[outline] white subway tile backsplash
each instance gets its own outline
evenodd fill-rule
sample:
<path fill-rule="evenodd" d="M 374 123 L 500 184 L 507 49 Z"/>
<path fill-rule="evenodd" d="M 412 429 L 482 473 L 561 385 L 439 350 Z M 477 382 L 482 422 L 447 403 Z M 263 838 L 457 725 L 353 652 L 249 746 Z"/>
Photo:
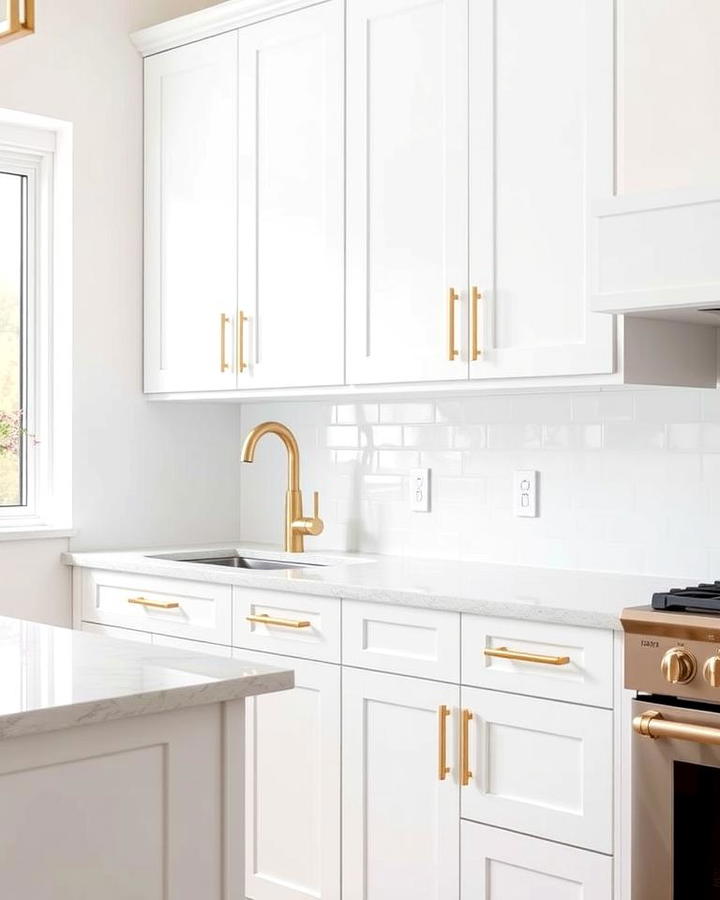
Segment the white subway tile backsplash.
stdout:
<path fill-rule="evenodd" d="M 261 420 L 277 418 L 297 432 L 301 448 L 303 490 L 319 490 L 326 531 L 312 542 L 312 548 L 483 560 L 495 562 L 720 578 L 720 393 L 697 390 L 595 390 L 591 391 L 369 403 L 285 402 L 247 405 L 242 411 L 243 432 Z M 282 447 L 269 445 L 259 452 L 257 465 L 242 467 L 242 531 L 245 539 L 280 542 L 286 459 Z M 540 517 L 520 520 L 512 513 L 512 472 L 523 467 L 540 471 Z M 411 513 L 408 500 L 408 469 L 420 465 L 432 468 L 432 507 L 430 513 Z"/>

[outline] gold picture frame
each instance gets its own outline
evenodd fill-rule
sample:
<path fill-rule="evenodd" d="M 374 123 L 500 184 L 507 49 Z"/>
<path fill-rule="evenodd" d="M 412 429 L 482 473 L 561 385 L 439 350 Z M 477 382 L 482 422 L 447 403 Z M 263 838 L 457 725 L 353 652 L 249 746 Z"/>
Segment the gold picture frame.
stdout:
<path fill-rule="evenodd" d="M 0 18 L 0 44 L 33 33 L 35 26 L 35 0 L 5 0 L 4 18 Z M 4 12 L 0 7 L 0 17 Z"/>

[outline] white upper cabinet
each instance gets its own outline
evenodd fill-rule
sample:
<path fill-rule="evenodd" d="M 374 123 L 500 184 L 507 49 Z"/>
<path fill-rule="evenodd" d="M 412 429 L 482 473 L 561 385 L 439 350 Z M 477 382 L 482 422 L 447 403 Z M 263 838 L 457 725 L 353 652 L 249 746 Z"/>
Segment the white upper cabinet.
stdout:
<path fill-rule="evenodd" d="M 691 310 L 720 306 L 720 99 L 720 55 L 717 48 L 720 31 L 720 4 L 713 0 L 617 0 L 615 21 L 608 15 L 603 31 L 594 33 L 595 70 L 599 78 L 592 108 L 604 177 L 591 208 L 594 229 L 593 308 L 614 312 L 667 313 L 674 310 L 674 316 L 702 321 L 702 315 Z M 602 47 L 616 48 L 606 61 L 599 57 Z M 603 0 L 600 6 L 612 7 L 610 0 Z M 717 314 L 709 320 L 719 322 Z"/>
<path fill-rule="evenodd" d="M 352 384 L 467 379 L 466 329 L 462 327 L 462 310 L 467 310 L 467 116 L 468 0 L 347 0 L 347 381 Z M 455 332 L 453 342 L 449 319 L 450 309 Z"/>
<path fill-rule="evenodd" d="M 614 367 L 614 331 L 612 318 L 590 313 L 587 276 L 586 199 L 593 183 L 587 153 L 588 68 L 585 41 L 589 11 L 597 0 L 555 0 L 550 4 L 527 0 L 472 0 L 470 7 L 470 239 L 470 330 L 478 352 L 470 352 L 470 378 L 571 375 L 612 372 Z"/>
<path fill-rule="evenodd" d="M 232 32 L 147 58 L 145 67 L 145 389 L 152 392 L 234 389 L 235 383 L 233 332 L 237 295 L 237 37 Z"/>
<path fill-rule="evenodd" d="M 344 249 L 343 85 L 344 79 L 342 3 L 329 2 L 239 29 L 239 87 L 240 121 L 239 168 L 239 315 L 245 315 L 242 360 L 248 366 L 237 374 L 239 389 L 343 384 L 344 376 L 343 343 L 344 311 L 343 257 Z"/>

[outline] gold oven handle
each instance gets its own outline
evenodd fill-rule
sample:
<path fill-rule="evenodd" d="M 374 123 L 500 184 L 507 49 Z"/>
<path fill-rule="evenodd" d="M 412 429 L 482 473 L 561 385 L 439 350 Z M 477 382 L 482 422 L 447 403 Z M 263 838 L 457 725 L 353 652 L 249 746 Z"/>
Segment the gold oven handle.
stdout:
<path fill-rule="evenodd" d="M 232 320 L 222 312 L 220 318 L 220 371 L 225 373 L 230 367 L 226 357 L 226 326 Z"/>
<path fill-rule="evenodd" d="M 266 614 L 258 614 L 245 617 L 247 622 L 298 629 L 311 627 L 312 622 L 305 620 L 294 620 L 272 617 Z"/>
<path fill-rule="evenodd" d="M 714 745 L 720 745 L 720 729 L 687 723 L 666 721 L 660 712 L 655 710 L 649 710 L 633 718 L 632 725 L 633 729 L 637 734 L 654 739 L 663 738 L 689 741 L 694 743 Z"/>
<path fill-rule="evenodd" d="M 458 351 L 455 345 L 455 304 L 459 299 L 459 295 L 452 286 L 448 291 L 447 312 L 448 355 L 449 361 L 454 361 L 458 355 Z"/>
<path fill-rule="evenodd" d="M 506 647 L 500 647 L 496 648 L 487 648 L 483 651 L 485 656 L 497 658 L 559 666 L 570 664 L 570 657 L 566 656 L 554 656 L 539 654 L 535 654 L 517 650 L 513 650 Z"/>
<path fill-rule="evenodd" d="M 130 604 L 137 605 L 149 608 L 168 610 L 169 609 L 175 609 L 180 607 L 179 602 L 173 601 L 168 601 L 164 602 L 158 601 L 151 601 L 141 596 L 138 597 L 128 598 L 127 602 Z"/>
<path fill-rule="evenodd" d="M 469 723 L 473 718 L 473 714 L 471 710 L 467 709 L 463 709 L 461 713 L 461 729 L 460 752 L 460 783 L 462 787 L 467 786 L 473 776 L 473 774 L 469 767 Z"/>
<path fill-rule="evenodd" d="M 482 298 L 482 294 L 476 286 L 471 287 L 471 361 L 477 361 L 482 352 L 479 347 L 478 324 L 479 320 L 478 311 L 479 302 Z"/>
<path fill-rule="evenodd" d="M 447 764 L 447 720 L 450 714 L 449 708 L 445 705 L 438 706 L 438 777 L 440 781 L 444 781 L 450 772 L 450 768 Z"/>

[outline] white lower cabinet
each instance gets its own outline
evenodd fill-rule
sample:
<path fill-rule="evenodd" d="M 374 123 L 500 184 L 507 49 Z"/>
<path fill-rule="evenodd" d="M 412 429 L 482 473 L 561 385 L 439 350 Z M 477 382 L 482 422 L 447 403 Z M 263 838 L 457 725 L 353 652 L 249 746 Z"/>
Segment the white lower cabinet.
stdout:
<path fill-rule="evenodd" d="M 464 818 L 607 853 L 612 852 L 613 771 L 612 711 L 480 689 L 462 688 L 462 707 L 473 715 L 465 727 L 468 731 L 470 780 L 462 790 L 462 814 Z"/>
<path fill-rule="evenodd" d="M 247 704 L 246 795 L 246 895 L 249 900 L 613 900 L 613 798 L 612 639 L 601 631 L 469 615 L 452 613 L 242 588 L 120 575 L 110 584 L 106 573 L 78 572 L 75 607 L 82 630 L 158 645 L 228 655 L 294 669 L 296 689 L 251 699 Z M 191 617 L 174 635 L 164 617 L 126 611 L 126 592 L 154 602 L 168 596 L 211 608 L 212 615 Z M 312 622 L 306 630 L 246 621 L 256 614 Z M 551 668 L 546 659 L 567 655 L 569 663 Z M 511 647 L 512 659 L 484 652 Z M 202 642 L 208 632 L 223 637 L 216 643 Z M 230 641 L 230 592 L 235 600 Z"/>
<path fill-rule="evenodd" d="M 340 742 L 340 666 L 242 650 L 233 650 L 237 657 L 295 669 L 295 690 L 251 699 L 247 702 L 246 801 L 246 893 L 249 900 L 340 900 L 340 793 L 341 775 Z"/>
<path fill-rule="evenodd" d="M 612 893 L 612 860 L 607 856 L 498 829 L 464 821 L 461 828 L 462 840 L 462 875 L 461 900 L 610 900 Z"/>
<path fill-rule="evenodd" d="M 459 794 L 455 771 L 455 735 L 452 724 L 459 697 L 458 686 L 413 678 L 344 668 L 343 681 L 343 900 L 450 900 L 459 894 Z M 446 758 L 451 771 L 439 778 L 442 750 L 439 709 L 444 705 L 451 713 L 442 720 L 447 729 Z"/>

